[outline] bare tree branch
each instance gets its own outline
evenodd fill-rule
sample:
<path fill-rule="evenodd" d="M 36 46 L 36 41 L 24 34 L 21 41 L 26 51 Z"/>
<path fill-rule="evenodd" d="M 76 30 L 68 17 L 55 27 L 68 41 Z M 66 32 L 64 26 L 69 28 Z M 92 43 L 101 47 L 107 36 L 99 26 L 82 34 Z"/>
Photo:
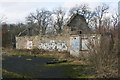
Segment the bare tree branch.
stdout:
<path fill-rule="evenodd" d="M 51 21 L 51 17 L 52 13 L 50 11 L 43 9 L 39 9 L 41 10 L 36 10 L 36 13 L 29 13 L 31 14 L 27 17 L 27 21 L 31 21 L 30 22 L 32 21 L 33 23 L 37 23 L 39 27 L 39 34 L 45 35 L 44 34 L 46 33 L 46 29 Z"/>
<path fill-rule="evenodd" d="M 54 18 L 54 22 L 53 20 L 54 23 L 54 27 L 59 35 L 62 31 L 62 30 L 64 23 L 65 17 L 65 13 L 64 9 L 62 9 L 61 7 L 56 9 L 53 11 Z"/>

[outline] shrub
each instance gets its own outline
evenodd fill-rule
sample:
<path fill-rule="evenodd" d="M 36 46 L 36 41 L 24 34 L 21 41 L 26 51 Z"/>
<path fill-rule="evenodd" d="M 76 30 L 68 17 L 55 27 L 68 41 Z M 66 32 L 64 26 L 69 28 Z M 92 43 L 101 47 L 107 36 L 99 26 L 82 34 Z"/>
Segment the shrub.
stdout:
<path fill-rule="evenodd" d="M 92 48 L 89 53 L 90 53 L 89 60 L 92 66 L 95 68 L 96 72 L 96 77 L 101 78 L 105 78 L 103 77 L 110 78 L 118 77 L 118 60 L 117 51 L 118 39 L 116 38 L 110 37 L 113 35 L 109 35 L 103 34 L 101 38 L 100 47 L 99 44 L 95 44 L 93 47 L 93 44 L 91 44 Z"/>

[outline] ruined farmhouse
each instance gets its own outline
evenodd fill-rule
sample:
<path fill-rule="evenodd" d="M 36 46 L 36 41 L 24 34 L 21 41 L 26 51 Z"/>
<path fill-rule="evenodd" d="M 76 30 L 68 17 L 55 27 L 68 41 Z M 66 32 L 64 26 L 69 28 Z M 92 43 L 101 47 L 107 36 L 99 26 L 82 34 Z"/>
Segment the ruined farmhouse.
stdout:
<path fill-rule="evenodd" d="M 70 54 L 74 56 L 79 56 L 84 54 L 81 54 L 85 52 L 87 55 L 86 51 L 88 51 L 88 46 L 87 44 L 89 39 L 95 39 L 93 40 L 97 39 L 96 40 L 100 39 L 100 34 L 91 34 L 91 30 L 88 26 L 84 17 L 84 16 L 78 14 L 74 14 L 74 16 L 73 14 L 64 26 L 63 29 L 64 30 L 61 35 L 45 35 L 29 36 L 16 36 L 16 49 L 35 49 L 33 48 L 43 49 L 51 51 L 55 50 L 58 51 L 66 51 L 70 52 Z"/>

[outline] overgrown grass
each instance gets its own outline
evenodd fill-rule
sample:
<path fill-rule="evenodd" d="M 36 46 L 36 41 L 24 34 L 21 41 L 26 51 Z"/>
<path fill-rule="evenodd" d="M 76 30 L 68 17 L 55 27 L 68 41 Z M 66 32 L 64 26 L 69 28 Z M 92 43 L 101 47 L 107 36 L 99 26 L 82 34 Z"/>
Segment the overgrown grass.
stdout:
<path fill-rule="evenodd" d="M 2 76 L 5 78 L 30 78 L 30 77 L 19 74 L 15 73 L 16 72 L 11 72 L 4 69 L 2 69 Z"/>
<path fill-rule="evenodd" d="M 91 68 L 90 66 L 86 65 L 74 65 L 63 63 L 65 64 L 62 63 L 60 64 L 54 64 L 44 65 L 44 67 L 46 67 L 48 69 L 56 68 L 60 68 L 64 69 L 64 75 L 69 78 L 95 78 L 94 74 L 93 76 L 94 72 Z M 1 70 L 4 72 L 2 73 L 4 78 L 33 78 L 31 77 L 25 76 L 18 74 L 17 73 L 4 70 Z"/>
<path fill-rule="evenodd" d="M 51 69 L 52 68 L 59 68 L 59 67 L 64 69 L 64 73 L 67 77 L 72 78 L 95 78 L 94 74 L 94 70 L 91 66 L 87 65 L 83 65 L 77 64 L 79 65 L 75 64 L 77 65 L 74 64 L 66 63 L 62 63 L 58 64 L 49 64 L 43 65 L 46 67 Z"/>
<path fill-rule="evenodd" d="M 33 51 L 27 50 L 7 50 L 9 51 L 4 51 L 6 52 L 2 54 L 4 55 L 11 56 L 28 56 L 39 57 L 43 57 L 47 58 L 48 56 L 48 58 L 52 57 L 52 58 L 54 57 L 49 55 L 45 54 L 47 55 L 43 54 L 36 54 L 31 52 Z"/>
<path fill-rule="evenodd" d="M 44 53 L 43 51 L 39 50 L 39 53 L 38 53 L 38 50 L 36 51 L 35 50 L 16 50 L 15 48 L 14 50 L 4 50 L 3 52 L 5 52 L 5 53 L 3 53 L 3 56 L 5 54 L 11 56 L 12 54 L 13 56 L 16 55 L 16 56 L 25 55 L 25 56 L 36 56 L 36 57 L 42 56 L 42 57 L 58 57 L 56 56 L 55 52 L 52 52 L 50 53 L 49 51 L 45 51 Z M 65 53 L 62 54 L 58 52 L 57 54 L 60 54 L 63 55 Z M 54 54 L 54 55 L 53 54 Z M 54 56 L 55 55 L 55 56 Z"/>
<path fill-rule="evenodd" d="M 45 69 L 59 68 L 57 69 L 61 68 L 64 69 L 64 73 L 67 77 L 72 78 L 95 78 L 94 73 L 95 72 L 93 68 L 91 66 L 84 64 L 84 65 L 80 63 L 73 63 L 73 60 L 70 61 L 69 59 L 68 61 L 64 63 L 52 64 L 44 64 L 43 66 L 47 68 Z M 39 57 L 52 58 L 56 58 L 58 60 L 62 60 L 66 59 L 63 57 L 61 58 L 59 57 L 60 55 L 56 57 L 56 54 L 55 53 L 51 55 L 52 54 L 46 53 L 48 54 L 34 54 L 29 51 L 14 50 L 10 50 L 12 51 L 7 51 L 6 54 L 3 55 L 14 56 L 30 56 Z M 8 72 L 4 70 L 3 71 L 3 75 L 5 76 L 9 76 L 7 77 L 11 76 L 14 77 L 23 78 L 23 76 L 12 72 Z"/>

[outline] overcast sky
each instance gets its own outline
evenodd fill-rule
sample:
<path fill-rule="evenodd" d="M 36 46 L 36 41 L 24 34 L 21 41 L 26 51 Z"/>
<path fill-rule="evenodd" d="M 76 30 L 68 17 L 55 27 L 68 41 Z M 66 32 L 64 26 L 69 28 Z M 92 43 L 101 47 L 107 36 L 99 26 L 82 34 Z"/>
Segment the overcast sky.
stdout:
<path fill-rule="evenodd" d="M 16 0 L 0 0 L 0 17 L 3 16 L 5 17 L 5 21 L 8 23 L 14 23 L 25 22 L 25 18 L 28 14 L 29 15 L 30 12 L 35 12 L 36 9 L 47 8 L 45 9 L 52 10 L 57 7 L 62 7 L 66 9 L 67 10 L 68 10 L 72 7 L 76 5 L 78 5 L 84 3 L 88 4 L 90 7 L 92 11 L 96 6 L 97 6 L 102 3 L 105 3 L 109 5 L 110 7 L 110 12 L 112 13 L 117 12 L 118 6 L 118 1 L 120 1 L 120 0 L 18 0 L 20 1 Z"/>

